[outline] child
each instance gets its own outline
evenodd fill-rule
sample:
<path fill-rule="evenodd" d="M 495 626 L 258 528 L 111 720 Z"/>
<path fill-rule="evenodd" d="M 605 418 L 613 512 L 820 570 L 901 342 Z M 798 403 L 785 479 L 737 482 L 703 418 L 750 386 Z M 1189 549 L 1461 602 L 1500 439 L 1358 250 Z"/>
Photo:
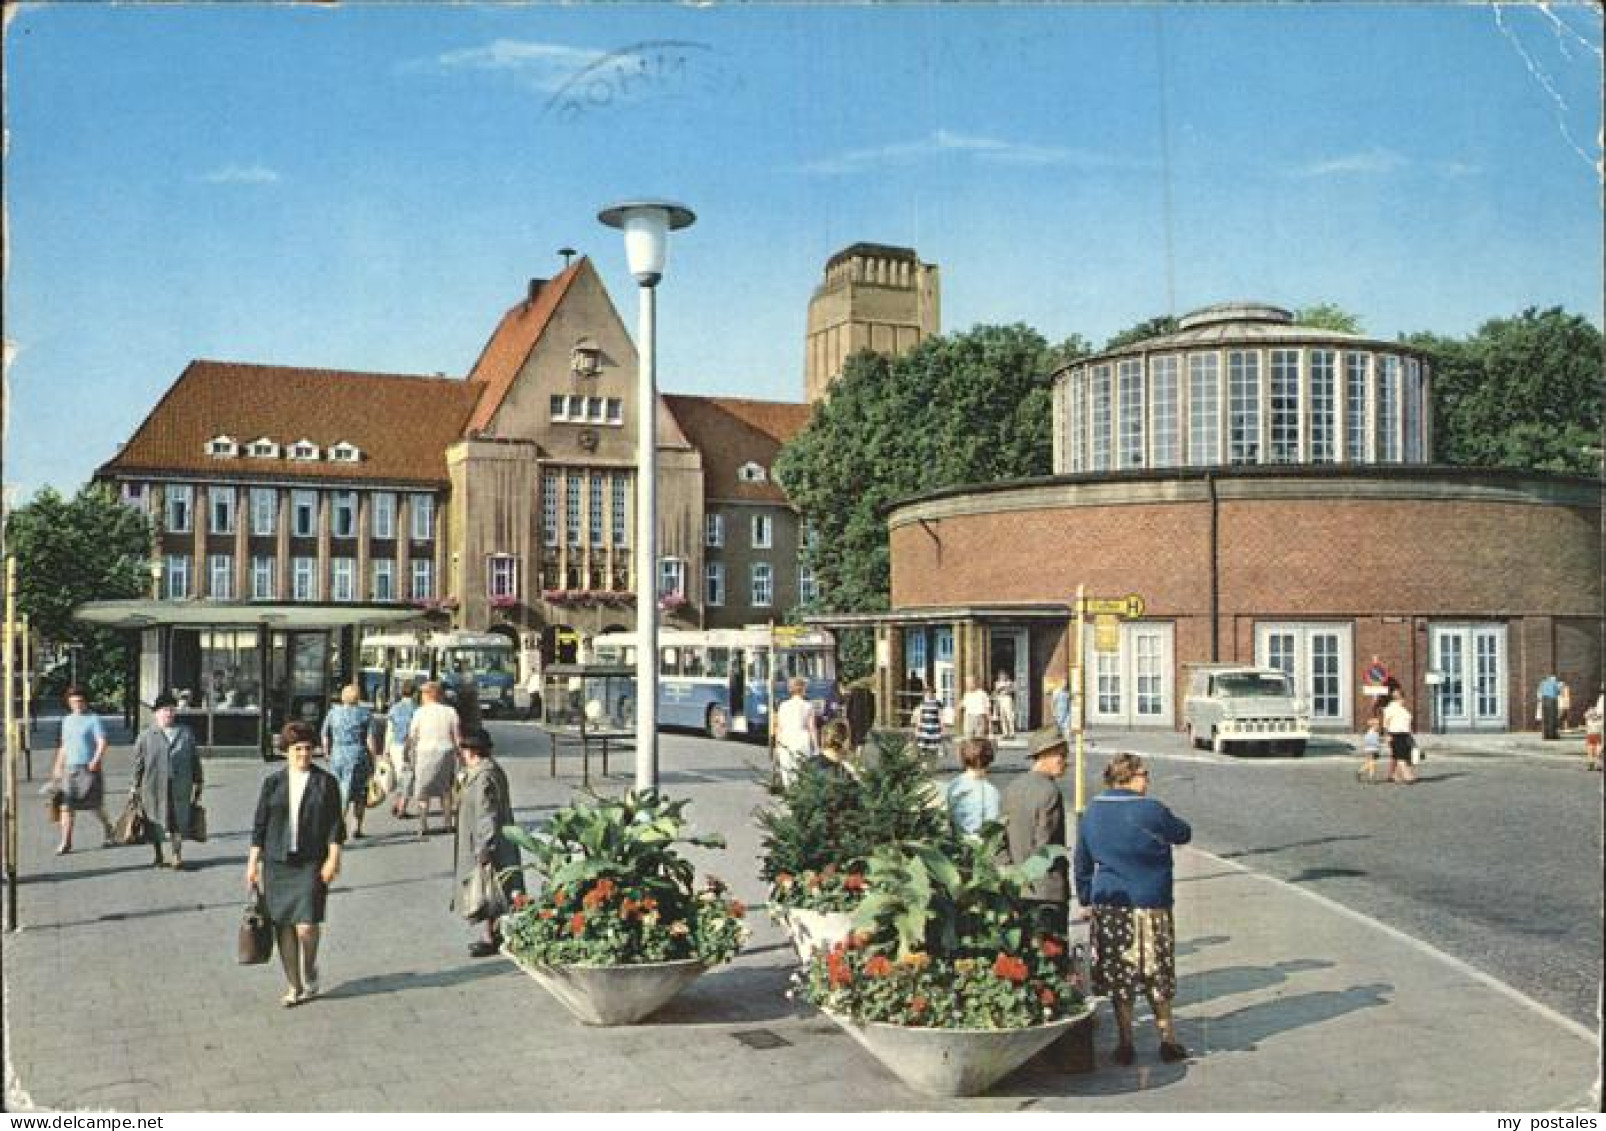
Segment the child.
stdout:
<path fill-rule="evenodd" d="M 1599 771 L 1602 765 L 1601 761 L 1603 738 L 1603 730 L 1606 730 L 1606 692 L 1597 698 L 1594 705 L 1585 711 L 1585 742 L 1586 770 Z"/>
<path fill-rule="evenodd" d="M 988 769 L 994 759 L 993 743 L 987 739 L 967 738 L 959 745 L 959 756 L 965 772 L 950 781 L 944 792 L 944 799 L 953 828 L 958 834 L 975 836 L 986 822 L 1000 820 L 1000 793 L 987 779 Z"/>
<path fill-rule="evenodd" d="M 1366 733 L 1363 738 L 1363 749 L 1365 756 L 1364 766 L 1356 773 L 1357 781 L 1374 782 L 1381 748 L 1381 725 L 1378 717 L 1374 716 L 1368 720 Z"/>

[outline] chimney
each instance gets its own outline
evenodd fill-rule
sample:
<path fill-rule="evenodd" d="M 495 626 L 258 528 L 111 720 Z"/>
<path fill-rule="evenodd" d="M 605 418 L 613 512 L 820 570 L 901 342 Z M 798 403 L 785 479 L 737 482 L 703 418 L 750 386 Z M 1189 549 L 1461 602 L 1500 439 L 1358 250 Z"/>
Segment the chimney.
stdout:
<path fill-rule="evenodd" d="M 547 280 L 532 278 L 529 281 L 527 305 L 534 305 L 540 292 Z"/>

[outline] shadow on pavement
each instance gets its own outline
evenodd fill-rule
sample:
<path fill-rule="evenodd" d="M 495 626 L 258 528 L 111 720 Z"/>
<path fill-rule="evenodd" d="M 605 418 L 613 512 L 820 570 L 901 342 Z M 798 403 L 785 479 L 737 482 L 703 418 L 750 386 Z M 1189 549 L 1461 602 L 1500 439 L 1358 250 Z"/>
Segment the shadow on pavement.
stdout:
<path fill-rule="evenodd" d="M 1227 1013 L 1215 1018 L 1177 1018 L 1179 1037 L 1186 1046 L 1199 1052 L 1255 1051 L 1261 1041 L 1294 1029 L 1322 1023 L 1355 1011 L 1388 1004 L 1384 994 L 1396 989 L 1392 984 L 1370 983 L 1339 991 L 1315 991 L 1280 998 Z"/>
<path fill-rule="evenodd" d="M 705 975 L 642 1024 L 646 1025 L 727 1024 L 786 1020 L 797 1016 L 799 1011 L 785 997 L 790 984 L 790 968 L 764 967 L 726 967 Z"/>
<path fill-rule="evenodd" d="M 1202 936 L 1182 940 L 1177 943 L 1175 949 L 1175 957 L 1191 956 L 1208 947 L 1222 945 L 1231 941 L 1231 936 L 1214 935 L 1212 936 Z"/>
<path fill-rule="evenodd" d="M 372 975 L 347 981 L 329 988 L 322 995 L 325 1000 L 361 997 L 375 994 L 398 993 L 411 989 L 432 988 L 458 985 L 517 971 L 515 966 L 503 959 L 420 973 L 411 971 Z"/>
<path fill-rule="evenodd" d="M 1246 857 L 1272 854 L 1298 848 L 1302 848 L 1341 842 L 1369 840 L 1369 835 L 1352 834 L 1321 837 L 1278 845 L 1214 853 L 1222 859 L 1238 859 Z"/>
<path fill-rule="evenodd" d="M 1364 877 L 1371 874 L 1363 870 L 1340 867 L 1319 867 L 1306 869 L 1288 878 L 1289 883 L 1304 883 L 1327 879 Z"/>
<path fill-rule="evenodd" d="M 1276 963 L 1270 966 L 1243 966 L 1225 967 L 1182 976 L 1177 979 L 1176 1006 L 1183 1007 L 1218 998 L 1267 988 L 1287 981 L 1289 975 L 1314 970 L 1331 968 L 1335 963 L 1314 959 L 1296 959 Z"/>

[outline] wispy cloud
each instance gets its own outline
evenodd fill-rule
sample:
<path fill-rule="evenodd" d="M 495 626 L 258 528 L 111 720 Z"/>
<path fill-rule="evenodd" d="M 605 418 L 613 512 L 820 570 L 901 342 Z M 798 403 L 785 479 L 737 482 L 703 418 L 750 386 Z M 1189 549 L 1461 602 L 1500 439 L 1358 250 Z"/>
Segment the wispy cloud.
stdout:
<path fill-rule="evenodd" d="M 283 179 L 277 171 L 262 165 L 226 165 L 203 174 L 200 180 L 210 184 L 270 184 L 279 182 Z"/>
<path fill-rule="evenodd" d="M 804 163 L 802 167 L 805 172 L 833 175 L 858 173 L 894 165 L 910 165 L 942 156 L 966 156 L 979 161 L 1020 166 L 1099 165 L 1128 165 L 1131 161 L 1064 147 L 1018 142 L 939 129 L 922 138 L 849 151 Z"/>
<path fill-rule="evenodd" d="M 444 52 L 435 60 L 441 69 L 449 71 L 495 71 L 510 75 L 528 87 L 551 94 L 562 88 L 576 73 L 594 65 L 606 57 L 606 52 L 557 44 L 505 39 L 498 39 L 489 44 Z"/>
<path fill-rule="evenodd" d="M 1369 150 L 1312 160 L 1285 170 L 1287 175 L 1299 179 L 1344 176 L 1383 176 L 1407 170 L 1415 170 L 1449 178 L 1469 176 L 1481 171 L 1479 165 L 1457 160 L 1413 159 L 1386 148 L 1374 148 Z"/>

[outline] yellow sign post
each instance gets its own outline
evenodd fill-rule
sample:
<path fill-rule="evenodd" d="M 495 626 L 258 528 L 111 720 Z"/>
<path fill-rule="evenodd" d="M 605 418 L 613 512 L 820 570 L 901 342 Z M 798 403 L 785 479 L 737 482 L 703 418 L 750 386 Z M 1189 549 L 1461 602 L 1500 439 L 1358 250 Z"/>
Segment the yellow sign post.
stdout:
<path fill-rule="evenodd" d="M 1146 607 L 1143 598 L 1135 593 L 1119 598 L 1090 598 L 1086 596 L 1085 585 L 1078 585 L 1073 617 L 1073 655 L 1071 667 L 1072 721 L 1074 741 L 1075 811 L 1078 816 L 1084 811 L 1086 802 L 1085 780 L 1085 617 L 1094 616 L 1094 646 L 1096 651 L 1106 654 L 1118 653 L 1120 648 L 1119 621 L 1142 618 Z"/>
<path fill-rule="evenodd" d="M 1084 737 L 1085 721 L 1084 618 L 1082 610 L 1085 602 L 1085 586 L 1078 585 L 1074 621 L 1074 634 L 1072 672 L 1072 724 L 1074 740 L 1074 809 L 1079 818 L 1085 807 L 1084 770 Z"/>
<path fill-rule="evenodd" d="M 5 560 L 4 580 L 3 671 L 5 703 L 3 708 L 5 759 L 4 838 L 5 858 L 7 929 L 14 932 L 19 928 L 17 902 L 18 888 L 18 824 L 17 773 L 18 749 L 13 698 L 15 689 L 14 638 L 16 569 L 14 557 L 7 556 Z"/>

